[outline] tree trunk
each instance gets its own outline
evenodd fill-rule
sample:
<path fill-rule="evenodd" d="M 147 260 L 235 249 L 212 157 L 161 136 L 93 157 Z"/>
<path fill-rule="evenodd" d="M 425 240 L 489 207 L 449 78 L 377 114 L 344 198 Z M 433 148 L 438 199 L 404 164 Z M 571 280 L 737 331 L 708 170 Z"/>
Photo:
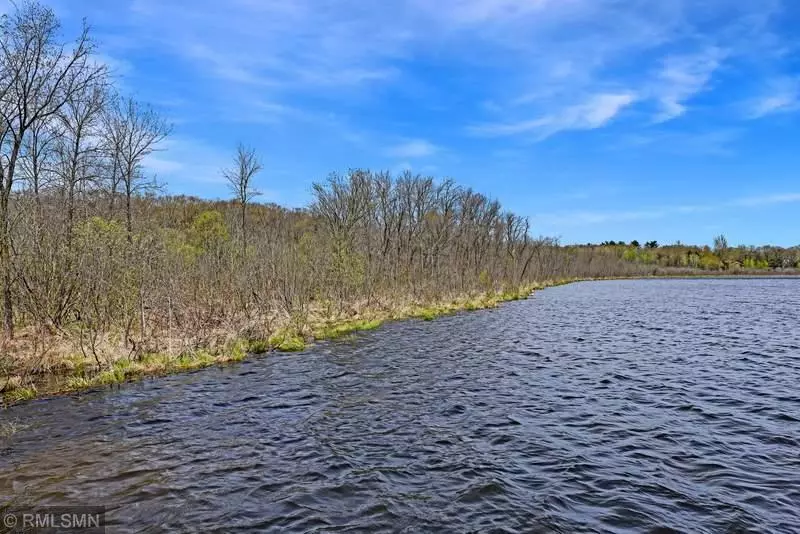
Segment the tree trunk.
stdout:
<path fill-rule="evenodd" d="M 10 246 L 10 240 L 8 220 L 8 191 L 3 191 L 2 196 L 0 210 L 0 264 L 2 264 L 3 306 L 3 318 L 4 334 L 7 339 L 12 339 L 14 334 L 12 288 L 12 276 Z"/>
<path fill-rule="evenodd" d="M 67 246 L 70 251 L 72 247 L 72 239 L 74 220 L 74 213 L 75 181 L 73 180 L 69 185 L 68 191 L 67 220 Z"/>
<path fill-rule="evenodd" d="M 126 190 L 126 221 L 127 239 L 129 243 L 132 243 L 132 209 L 131 205 L 132 197 L 130 190 Z"/>
<path fill-rule="evenodd" d="M 115 208 L 115 201 L 117 190 L 117 186 L 118 184 L 117 179 L 118 165 L 116 155 L 112 159 L 112 166 L 110 188 L 109 211 L 108 218 L 113 220 Z"/>
<path fill-rule="evenodd" d="M 242 225 L 242 253 L 243 259 L 246 255 L 247 242 L 246 221 L 246 202 L 242 202 L 242 222 L 241 220 Z"/>
<path fill-rule="evenodd" d="M 13 339 L 14 331 L 12 289 L 13 275 L 12 277 L 11 238 L 9 220 L 9 203 L 13 182 L 13 176 L 21 145 L 21 140 L 16 140 L 11 152 L 6 170 L 6 176 L 1 176 L 2 182 L 0 186 L 0 262 L 2 270 L 3 314 L 3 331 L 6 339 Z"/>

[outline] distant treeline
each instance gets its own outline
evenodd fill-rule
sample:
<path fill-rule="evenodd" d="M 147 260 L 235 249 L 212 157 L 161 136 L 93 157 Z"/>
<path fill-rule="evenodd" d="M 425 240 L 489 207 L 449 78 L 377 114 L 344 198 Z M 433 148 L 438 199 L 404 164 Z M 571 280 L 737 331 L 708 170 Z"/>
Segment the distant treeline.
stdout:
<path fill-rule="evenodd" d="M 647 241 L 643 246 L 636 240 L 629 243 L 608 241 L 596 245 L 589 243 L 584 248 L 604 247 L 614 251 L 621 258 L 626 261 L 641 264 L 658 266 L 668 268 L 686 268 L 716 271 L 746 271 L 789 270 L 800 269 L 800 246 L 785 248 L 773 246 L 729 246 L 725 235 L 720 235 L 715 238 L 713 247 L 687 245 L 679 243 L 668 245 L 659 245 L 657 241 Z"/>

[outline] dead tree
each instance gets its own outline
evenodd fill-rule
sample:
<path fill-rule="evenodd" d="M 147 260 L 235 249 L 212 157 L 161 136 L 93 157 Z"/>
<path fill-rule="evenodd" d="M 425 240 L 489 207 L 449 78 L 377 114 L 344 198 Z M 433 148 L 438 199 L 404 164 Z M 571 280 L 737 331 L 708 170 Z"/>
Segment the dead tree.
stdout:
<path fill-rule="evenodd" d="M 228 182 L 229 188 L 240 208 L 242 240 L 242 255 L 245 256 L 247 244 L 247 204 L 255 197 L 261 194 L 258 190 L 253 187 L 252 180 L 255 175 L 262 170 L 262 165 L 253 148 L 246 147 L 240 143 L 237 148 L 233 166 L 223 171 L 223 175 Z"/>

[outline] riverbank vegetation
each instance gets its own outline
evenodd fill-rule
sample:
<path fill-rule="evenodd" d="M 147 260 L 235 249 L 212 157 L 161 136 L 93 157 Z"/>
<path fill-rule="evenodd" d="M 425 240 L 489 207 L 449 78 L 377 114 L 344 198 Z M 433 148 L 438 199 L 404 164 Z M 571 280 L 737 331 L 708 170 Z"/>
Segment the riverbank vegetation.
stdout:
<path fill-rule="evenodd" d="M 792 272 L 800 267 L 800 247 L 785 248 L 770 246 L 730 246 L 724 235 L 715 236 L 713 247 L 687 245 L 679 243 L 661 246 L 655 241 L 646 242 L 643 246 L 636 240 L 629 243 L 609 241 L 604 242 L 599 245 L 588 244 L 582 247 L 589 249 L 603 248 L 626 262 L 670 269 L 691 269 L 701 271 L 723 272 L 733 274 L 737 273 Z"/>
<path fill-rule="evenodd" d="M 536 237 L 528 219 L 504 210 L 497 201 L 447 179 L 355 169 L 313 184 L 311 205 L 299 210 L 255 202 L 261 164 L 255 151 L 240 145 L 223 177 L 231 184 L 232 201 L 163 195 L 164 188 L 147 175 L 145 160 L 171 132 L 171 126 L 150 107 L 116 92 L 112 78 L 97 58 L 87 28 L 72 43 L 62 42 L 57 19 L 46 6 L 25 2 L 3 19 L 0 58 L 0 278 L 4 334 L 0 343 L 0 391 L 7 402 L 25 400 L 44 390 L 75 390 L 243 359 L 247 353 L 302 350 L 311 340 L 334 339 L 379 326 L 385 320 L 412 317 L 428 319 L 460 310 L 477 310 L 528 296 L 533 289 L 565 280 L 719 271 L 735 272 L 797 267 L 799 250 L 684 247 L 610 243 L 601 245 L 561 246 L 554 238 Z"/>

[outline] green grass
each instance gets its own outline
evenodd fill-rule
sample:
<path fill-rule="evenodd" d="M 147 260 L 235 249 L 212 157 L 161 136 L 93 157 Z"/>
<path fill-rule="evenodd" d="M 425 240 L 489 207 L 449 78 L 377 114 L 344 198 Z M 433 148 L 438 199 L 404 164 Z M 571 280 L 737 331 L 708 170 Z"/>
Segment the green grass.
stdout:
<path fill-rule="evenodd" d="M 154 374 L 166 372 L 173 368 L 175 358 L 168 354 L 160 353 L 150 353 L 144 355 L 138 363 L 146 372 Z"/>
<path fill-rule="evenodd" d="M 82 376 L 71 376 L 67 378 L 65 386 L 67 391 L 77 391 L 90 388 L 95 385 L 92 379 Z"/>
<path fill-rule="evenodd" d="M 421 319 L 425 321 L 431 321 L 437 318 L 445 315 L 449 315 L 455 312 L 460 306 L 434 306 L 430 307 L 422 307 L 412 312 L 411 317 Z"/>
<path fill-rule="evenodd" d="M 476 300 L 472 300 L 467 302 L 464 304 L 464 310 L 467 311 L 475 311 L 480 310 L 485 308 L 480 301 Z"/>
<path fill-rule="evenodd" d="M 505 291 L 501 293 L 498 297 L 498 301 L 514 301 L 519 300 L 525 298 L 525 293 L 521 290 L 516 290 L 512 291 Z"/>
<path fill-rule="evenodd" d="M 222 360 L 206 351 L 201 350 L 184 353 L 176 357 L 160 353 L 152 353 L 144 355 L 138 362 L 125 359 L 116 361 L 111 367 L 91 376 L 85 376 L 82 371 L 75 370 L 72 376 L 68 376 L 64 385 L 66 391 L 78 391 L 96 387 L 113 385 L 138 379 L 150 375 L 155 375 L 185 371 L 207 367 Z M 223 361 L 233 361 L 244 358 L 247 354 L 240 348 L 234 347 L 232 353 Z"/>
<path fill-rule="evenodd" d="M 64 391 L 78 391 L 97 387 L 114 385 L 144 377 L 182 372 L 204 368 L 220 363 L 243 361 L 249 353 L 262 353 L 270 350 L 270 342 L 279 350 L 302 350 L 306 343 L 298 336 L 286 336 L 268 341 L 259 340 L 249 341 L 235 341 L 219 351 L 195 350 L 185 352 L 177 356 L 161 353 L 147 353 L 138 360 L 121 359 L 115 362 L 111 367 L 93 375 L 89 374 L 92 365 L 80 365 L 81 362 L 76 361 L 72 371 L 63 384 Z M 6 402 L 11 403 L 32 398 L 36 394 L 35 389 L 29 391 L 17 389 L 5 395 Z"/>
<path fill-rule="evenodd" d="M 417 317 L 425 321 L 431 321 L 436 318 L 442 315 L 438 309 L 432 308 L 428 308 L 418 311 Z"/>
<path fill-rule="evenodd" d="M 12 404 L 32 399 L 37 396 L 37 389 L 33 386 L 29 387 L 19 387 L 5 393 L 3 396 L 5 403 Z"/>
<path fill-rule="evenodd" d="M 207 351 L 203 350 L 194 350 L 196 351 L 186 352 L 180 355 L 175 361 L 174 366 L 170 370 L 174 369 L 179 371 L 184 370 L 192 370 L 207 367 L 212 365 L 218 361 L 216 357 Z"/>
<path fill-rule="evenodd" d="M 273 334 L 269 339 L 269 346 L 276 350 L 286 352 L 295 352 L 304 350 L 306 346 L 305 339 L 297 333 L 286 330 Z"/>
<path fill-rule="evenodd" d="M 270 345 L 268 340 L 262 340 L 250 340 L 247 344 L 247 352 L 254 354 L 262 354 L 268 352 L 270 349 Z"/>
<path fill-rule="evenodd" d="M 242 341 L 236 341 L 228 346 L 222 353 L 221 362 L 234 362 L 243 361 L 246 357 L 249 351 L 249 343 Z"/>
<path fill-rule="evenodd" d="M 358 320 L 335 324 L 325 326 L 314 332 L 314 338 L 320 340 L 333 340 L 360 331 L 372 330 L 377 328 L 382 324 L 382 320 Z"/>
<path fill-rule="evenodd" d="M 119 364 L 122 362 L 117 362 L 111 369 L 105 370 L 96 375 L 92 380 L 93 383 L 97 385 L 110 385 L 119 384 L 126 381 L 129 371 L 129 365 Z"/>

